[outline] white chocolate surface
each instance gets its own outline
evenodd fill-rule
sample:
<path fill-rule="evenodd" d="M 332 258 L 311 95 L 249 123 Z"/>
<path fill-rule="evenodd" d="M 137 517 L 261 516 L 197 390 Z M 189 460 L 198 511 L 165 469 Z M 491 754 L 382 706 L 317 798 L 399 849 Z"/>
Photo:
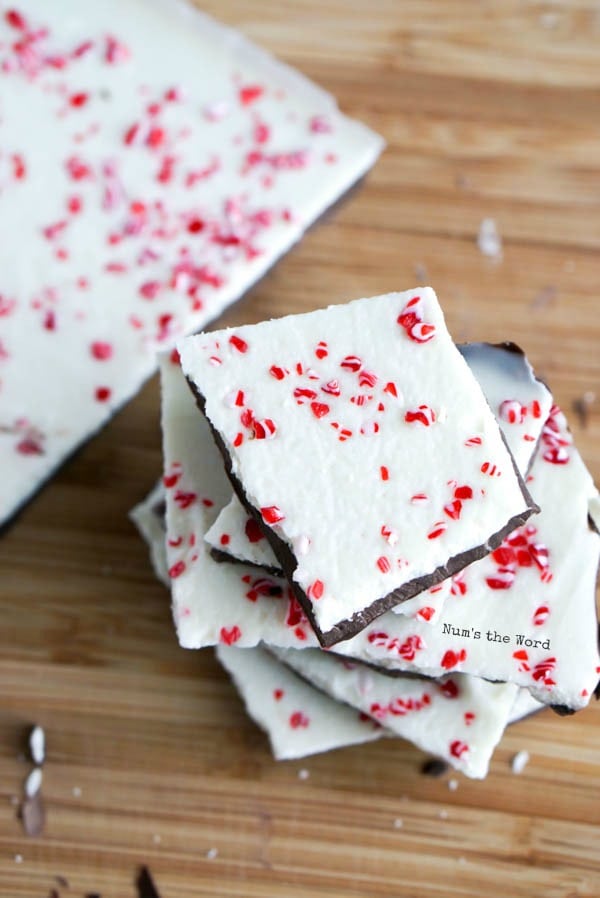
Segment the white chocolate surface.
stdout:
<path fill-rule="evenodd" d="M 429 287 L 372 298 L 250 326 L 189 337 L 178 344 L 184 372 L 206 400 L 206 415 L 224 442 L 247 498 L 295 555 L 294 585 L 305 594 L 323 642 L 339 642 L 338 626 L 402 587 L 409 598 L 423 590 L 419 579 L 445 570 L 448 560 L 479 547 L 487 552 L 487 540 L 529 508 L 496 422 L 473 375 L 450 338 L 435 294 Z M 355 631 L 365 625 L 362 615 L 354 624 Z"/>
<path fill-rule="evenodd" d="M 18 0 L 17 15 L 0 15 L 0 234 L 0 468 L 0 522 L 8 518 L 77 445 L 99 429 L 156 368 L 156 351 L 172 345 L 181 335 L 201 328 L 241 295 L 300 237 L 306 228 L 372 165 L 383 145 L 378 135 L 339 114 L 333 98 L 232 31 L 178 0 Z"/>
<path fill-rule="evenodd" d="M 277 657 L 314 685 L 339 701 L 344 702 L 361 711 L 425 751 L 439 756 L 469 777 L 482 778 L 486 776 L 491 756 L 505 728 L 517 694 L 517 687 L 511 684 L 492 684 L 477 678 L 461 675 L 445 677 L 437 682 L 421 678 L 395 678 L 375 671 L 362 664 L 343 660 L 320 650 L 289 650 L 275 650 Z"/>

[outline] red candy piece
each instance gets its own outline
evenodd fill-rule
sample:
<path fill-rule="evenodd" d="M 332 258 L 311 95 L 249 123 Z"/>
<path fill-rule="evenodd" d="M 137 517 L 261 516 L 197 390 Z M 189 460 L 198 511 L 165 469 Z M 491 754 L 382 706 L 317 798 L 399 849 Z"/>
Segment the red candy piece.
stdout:
<path fill-rule="evenodd" d="M 242 634 L 240 629 L 236 624 L 234 626 L 228 629 L 224 627 L 221 628 L 220 633 L 220 641 L 226 645 L 232 645 L 240 639 Z"/>
<path fill-rule="evenodd" d="M 272 525 L 284 520 L 285 517 L 277 506 L 267 506 L 260 509 L 264 521 L 268 524 Z"/>

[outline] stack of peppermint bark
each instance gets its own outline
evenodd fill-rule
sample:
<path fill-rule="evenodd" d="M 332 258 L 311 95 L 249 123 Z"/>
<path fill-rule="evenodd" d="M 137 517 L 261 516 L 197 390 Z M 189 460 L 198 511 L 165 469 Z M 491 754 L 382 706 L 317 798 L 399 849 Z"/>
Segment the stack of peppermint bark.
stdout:
<path fill-rule="evenodd" d="M 566 714 L 586 706 L 600 676 L 595 597 L 600 541 L 594 522 L 600 518 L 598 494 L 547 387 L 536 379 L 524 355 L 513 343 L 454 345 L 433 290 L 420 288 L 248 326 L 188 337 L 162 363 L 164 481 L 133 514 L 152 546 L 155 569 L 171 585 L 174 619 L 182 647 L 217 646 L 217 657 L 232 676 L 252 717 L 268 731 L 276 758 L 288 758 L 390 735 L 405 738 L 472 777 L 485 777 L 492 752 L 508 723 L 547 704 Z"/>

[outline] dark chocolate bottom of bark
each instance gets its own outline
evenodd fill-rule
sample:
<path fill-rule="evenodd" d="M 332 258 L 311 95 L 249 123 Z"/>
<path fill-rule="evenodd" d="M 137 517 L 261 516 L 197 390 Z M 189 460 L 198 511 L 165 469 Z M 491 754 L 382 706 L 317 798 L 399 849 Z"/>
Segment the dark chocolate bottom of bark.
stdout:
<path fill-rule="evenodd" d="M 259 510 L 250 503 L 241 482 L 233 472 L 231 458 L 223 440 L 206 414 L 204 397 L 188 377 L 187 382 L 195 398 L 198 407 L 205 416 L 216 444 L 223 458 L 225 470 L 240 501 L 246 510 L 256 521 L 269 543 L 297 599 L 304 611 L 321 645 L 328 648 L 354 636 L 383 613 L 457 573 L 471 563 L 480 559 L 498 547 L 507 535 L 526 522 L 531 515 L 539 510 L 530 495 L 510 455 L 525 500 L 528 506 L 523 513 L 512 517 L 502 529 L 493 535 L 483 544 L 456 555 L 427 575 L 415 579 L 375 601 L 369 606 L 326 631 L 320 628 L 315 618 L 310 600 L 306 594 L 294 580 L 293 575 L 297 565 L 297 560 L 288 545 L 265 523 Z"/>
<path fill-rule="evenodd" d="M 261 565 L 257 563 L 236 557 L 215 547 L 210 547 L 210 554 L 214 561 L 221 563 L 242 564 L 246 566 L 254 567 L 258 570 L 263 571 L 268 574 L 279 578 L 283 577 L 283 573 L 281 569 L 273 566 Z"/>

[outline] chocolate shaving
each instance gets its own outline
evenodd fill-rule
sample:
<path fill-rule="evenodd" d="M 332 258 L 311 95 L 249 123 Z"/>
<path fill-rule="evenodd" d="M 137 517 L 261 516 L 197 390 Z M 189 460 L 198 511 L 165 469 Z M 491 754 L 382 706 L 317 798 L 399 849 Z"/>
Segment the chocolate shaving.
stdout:
<path fill-rule="evenodd" d="M 444 775 L 448 771 L 449 766 L 444 760 L 433 758 L 423 763 L 421 769 L 421 773 L 427 776 L 438 778 Z"/>
<path fill-rule="evenodd" d="M 146 866 L 142 866 L 140 869 L 136 879 L 136 883 L 139 898 L 160 898 L 160 895 L 152 879 L 150 872 Z"/>
<path fill-rule="evenodd" d="M 43 800 L 39 791 L 32 797 L 26 798 L 23 803 L 20 810 L 20 815 L 23 825 L 25 831 L 28 836 L 35 837 L 39 836 L 43 831 L 45 823 L 45 810 Z"/>

